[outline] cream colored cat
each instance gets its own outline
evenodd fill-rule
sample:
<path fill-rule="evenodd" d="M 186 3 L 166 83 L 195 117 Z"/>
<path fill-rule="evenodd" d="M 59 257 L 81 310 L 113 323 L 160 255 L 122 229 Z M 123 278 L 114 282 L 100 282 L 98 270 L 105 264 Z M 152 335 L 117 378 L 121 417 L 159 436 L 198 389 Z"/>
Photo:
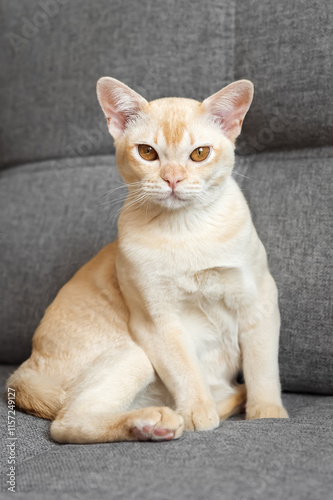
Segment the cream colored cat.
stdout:
<path fill-rule="evenodd" d="M 61 290 L 46 312 L 33 338 L 33 354 L 9 379 L 8 386 L 16 389 L 16 404 L 27 412 L 52 420 L 51 435 L 58 442 L 83 443 L 123 440 L 164 440 L 178 438 L 184 430 L 207 430 L 216 428 L 220 421 L 241 410 L 246 399 L 246 415 L 248 419 L 289 417 L 281 402 L 278 362 L 279 316 L 276 286 L 268 268 L 265 250 L 254 228 L 246 201 L 231 175 L 234 162 L 234 144 L 252 100 L 253 84 L 245 80 L 234 82 L 201 103 L 191 99 L 165 98 L 149 102 L 122 83 L 112 78 L 101 78 L 97 86 L 98 99 L 106 116 L 109 130 L 115 141 L 118 168 L 130 191 L 119 218 L 119 237 L 79 270 Z M 246 388 L 235 381 L 240 368 L 244 373 Z"/>

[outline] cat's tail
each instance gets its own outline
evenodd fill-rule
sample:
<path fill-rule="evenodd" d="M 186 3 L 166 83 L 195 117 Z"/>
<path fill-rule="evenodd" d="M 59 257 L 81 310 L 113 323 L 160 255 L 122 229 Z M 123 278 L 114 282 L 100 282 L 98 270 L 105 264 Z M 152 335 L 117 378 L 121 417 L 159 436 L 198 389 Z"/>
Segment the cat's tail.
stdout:
<path fill-rule="evenodd" d="M 217 408 L 220 419 L 223 421 L 234 415 L 241 413 L 245 410 L 246 398 L 247 397 L 245 384 L 240 384 L 235 387 L 236 392 L 230 395 L 225 399 L 217 404 Z"/>
<path fill-rule="evenodd" d="M 65 392 L 59 384 L 51 377 L 45 374 L 40 373 L 30 368 L 25 367 L 24 363 L 20 368 L 13 373 L 7 382 L 8 395 L 14 399 L 16 407 L 36 416 L 46 419 L 54 420 L 60 409 L 62 408 L 65 396 Z M 12 388 L 12 394 L 10 390 Z"/>

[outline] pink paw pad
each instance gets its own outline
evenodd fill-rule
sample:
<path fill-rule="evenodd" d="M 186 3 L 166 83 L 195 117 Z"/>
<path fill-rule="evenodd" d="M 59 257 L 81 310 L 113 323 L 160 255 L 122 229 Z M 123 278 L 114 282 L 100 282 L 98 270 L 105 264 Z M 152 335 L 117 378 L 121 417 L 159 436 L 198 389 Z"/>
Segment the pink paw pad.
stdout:
<path fill-rule="evenodd" d="M 133 427 L 133 432 L 136 437 L 141 441 L 154 440 L 169 440 L 173 439 L 175 435 L 175 431 L 170 431 L 170 429 L 159 427 L 155 427 L 152 425 L 144 425 L 141 429 L 137 427 Z"/>

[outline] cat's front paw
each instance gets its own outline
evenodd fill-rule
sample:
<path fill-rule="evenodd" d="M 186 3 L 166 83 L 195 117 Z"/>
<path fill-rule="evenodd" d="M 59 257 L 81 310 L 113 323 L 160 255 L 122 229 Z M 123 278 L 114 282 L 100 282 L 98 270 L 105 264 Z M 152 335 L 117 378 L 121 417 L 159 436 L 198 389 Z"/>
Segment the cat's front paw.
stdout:
<path fill-rule="evenodd" d="M 184 419 L 184 430 L 191 431 L 203 431 L 215 429 L 219 426 L 220 421 L 216 406 L 214 402 L 206 401 L 201 401 L 184 410 L 177 410 L 177 413 L 180 413 Z"/>
<path fill-rule="evenodd" d="M 276 404 L 257 403 L 252 405 L 249 403 L 246 407 L 246 419 L 249 420 L 253 419 L 272 418 L 289 418 L 288 414 L 284 407 Z"/>

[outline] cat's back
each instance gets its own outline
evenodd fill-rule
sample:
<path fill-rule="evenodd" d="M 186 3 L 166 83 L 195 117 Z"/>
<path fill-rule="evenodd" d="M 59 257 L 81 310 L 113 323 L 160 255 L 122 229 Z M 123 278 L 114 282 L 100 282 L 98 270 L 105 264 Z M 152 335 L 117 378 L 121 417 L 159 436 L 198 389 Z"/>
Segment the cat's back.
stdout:
<path fill-rule="evenodd" d="M 66 359 L 68 363 L 67 370 L 74 373 L 84 358 L 87 363 L 100 354 L 107 351 L 114 344 L 127 344 L 129 340 L 128 327 L 128 310 L 125 302 L 121 294 L 116 274 L 115 263 L 118 244 L 116 240 L 106 246 L 94 257 L 81 268 L 77 272 L 60 290 L 55 299 L 47 309 L 43 318 L 33 337 L 33 357 L 37 359 L 54 357 L 52 371 L 56 365 Z"/>

